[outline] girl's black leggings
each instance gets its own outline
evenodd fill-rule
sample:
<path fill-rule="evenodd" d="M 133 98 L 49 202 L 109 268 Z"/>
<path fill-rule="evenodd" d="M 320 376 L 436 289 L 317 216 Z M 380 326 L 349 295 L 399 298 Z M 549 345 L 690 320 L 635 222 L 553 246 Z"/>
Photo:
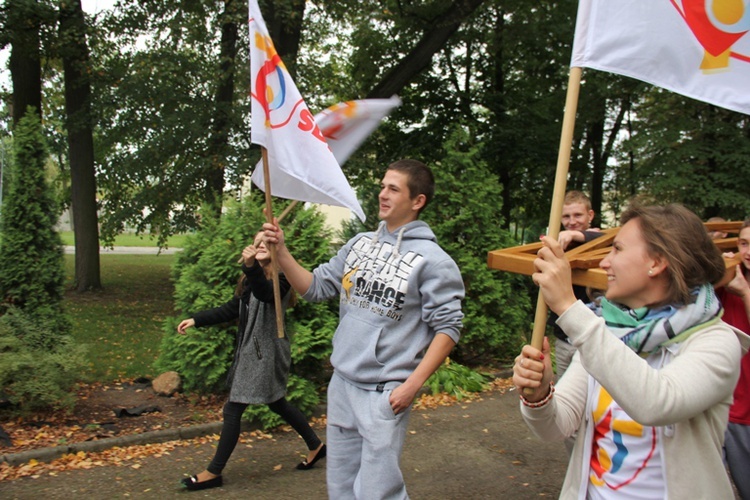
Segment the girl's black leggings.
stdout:
<path fill-rule="evenodd" d="M 209 472 L 217 475 L 221 474 L 238 441 L 241 430 L 241 416 L 249 404 L 227 401 L 223 409 L 223 423 L 218 446 L 215 455 L 207 468 Z M 309 425 L 305 416 L 301 411 L 287 402 L 284 397 L 268 405 L 269 408 L 295 429 L 298 434 L 303 438 L 309 450 L 315 450 L 320 446 L 321 441 Z"/>

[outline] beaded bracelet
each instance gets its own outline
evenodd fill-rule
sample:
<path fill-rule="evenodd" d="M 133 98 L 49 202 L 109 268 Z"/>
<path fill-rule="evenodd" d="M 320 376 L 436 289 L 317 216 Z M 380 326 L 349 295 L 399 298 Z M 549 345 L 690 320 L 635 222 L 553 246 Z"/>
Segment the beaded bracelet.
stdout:
<path fill-rule="evenodd" d="M 555 391 L 554 383 L 550 381 L 550 390 L 547 396 L 543 399 L 537 402 L 530 402 L 521 394 L 518 395 L 523 405 L 530 408 L 539 408 L 547 404 L 551 399 Z"/>

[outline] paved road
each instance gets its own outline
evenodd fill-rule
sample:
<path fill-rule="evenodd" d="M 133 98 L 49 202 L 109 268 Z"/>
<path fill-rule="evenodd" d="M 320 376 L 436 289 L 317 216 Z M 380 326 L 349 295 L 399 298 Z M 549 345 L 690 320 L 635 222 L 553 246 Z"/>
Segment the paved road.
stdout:
<path fill-rule="evenodd" d="M 531 436 L 519 415 L 517 394 L 513 391 L 504 394 L 491 392 L 480 401 L 412 412 L 402 464 L 408 491 L 412 499 L 506 499 L 557 498 L 566 467 L 567 457 L 563 443 L 544 443 Z M 239 444 L 224 472 L 225 483 L 222 488 L 197 492 L 185 492 L 179 488 L 179 479 L 204 469 L 213 454 L 214 444 L 205 444 L 176 448 L 167 455 L 139 460 L 140 468 L 133 468 L 133 461 L 123 466 L 109 466 L 57 473 L 56 478 L 48 475 L 0 483 L 0 496 L 4 499 L 60 499 L 83 498 L 92 499 L 135 498 L 154 499 L 188 498 L 327 499 L 325 483 L 325 459 L 311 471 L 297 471 L 294 467 L 305 450 L 303 441 L 292 433 L 275 433 L 271 440 L 255 440 L 251 445 Z"/>

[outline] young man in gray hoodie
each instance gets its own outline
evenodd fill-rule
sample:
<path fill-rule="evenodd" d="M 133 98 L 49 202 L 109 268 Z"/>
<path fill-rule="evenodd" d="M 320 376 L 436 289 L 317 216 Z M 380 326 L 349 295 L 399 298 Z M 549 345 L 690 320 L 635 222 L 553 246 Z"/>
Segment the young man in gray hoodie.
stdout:
<path fill-rule="evenodd" d="M 264 224 L 266 242 L 277 245 L 277 262 L 291 285 L 305 300 L 322 301 L 338 296 L 340 303 L 340 322 L 334 336 L 331 360 L 334 370 L 328 389 L 327 432 L 328 449 L 327 484 L 330 499 L 408 499 L 399 463 L 411 406 L 417 392 L 445 359 L 458 341 L 462 324 L 461 300 L 464 296 L 463 280 L 456 264 L 438 245 L 434 234 L 427 224 L 416 219 L 434 195 L 434 177 L 427 166 L 415 160 L 401 160 L 389 165 L 381 184 L 379 199 L 379 226 L 376 232 L 360 233 L 345 244 L 331 260 L 310 272 L 296 261 L 285 246 L 283 231 L 275 224 Z"/>

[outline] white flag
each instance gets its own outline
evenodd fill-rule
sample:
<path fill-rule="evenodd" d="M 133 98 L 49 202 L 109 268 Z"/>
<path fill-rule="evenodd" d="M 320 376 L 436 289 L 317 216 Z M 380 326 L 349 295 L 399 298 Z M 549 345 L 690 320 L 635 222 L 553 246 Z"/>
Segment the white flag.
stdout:
<path fill-rule="evenodd" d="M 699 100 L 750 115 L 750 0 L 580 0 L 571 66 L 592 68 L 632 77 Z"/>
<path fill-rule="evenodd" d="M 250 55 L 251 61 L 252 124 L 251 141 L 267 148 L 272 195 L 284 198 L 345 207 L 350 209 L 364 222 L 365 216 L 353 190 L 349 184 L 326 141 L 274 47 L 262 17 L 256 0 L 249 0 Z M 251 178 L 260 189 L 265 191 L 265 180 L 262 166 L 255 168 Z"/>
<path fill-rule="evenodd" d="M 383 118 L 387 116 L 393 109 L 401 104 L 401 100 L 396 95 L 388 99 L 371 99 L 348 101 L 334 105 L 315 115 L 315 120 L 339 164 L 343 165 L 348 158 L 359 146 L 377 127 Z"/>

